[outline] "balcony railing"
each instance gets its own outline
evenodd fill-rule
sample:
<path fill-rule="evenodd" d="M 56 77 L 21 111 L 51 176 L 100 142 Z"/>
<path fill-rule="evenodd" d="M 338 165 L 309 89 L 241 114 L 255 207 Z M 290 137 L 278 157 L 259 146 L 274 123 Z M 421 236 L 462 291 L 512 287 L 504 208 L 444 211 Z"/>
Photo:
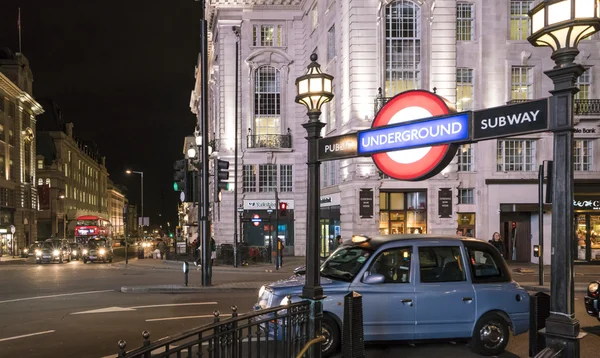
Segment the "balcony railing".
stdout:
<path fill-rule="evenodd" d="M 574 115 L 600 115 L 600 99 L 574 99 Z M 507 105 L 527 102 L 532 100 L 526 99 L 518 99 L 516 100 L 511 100 L 507 102 Z"/>
<path fill-rule="evenodd" d="M 252 134 L 251 129 L 248 129 L 247 142 L 247 148 L 265 148 L 270 149 L 291 148 L 292 141 L 291 140 L 291 132 L 288 127 L 288 133 L 283 135 L 277 134 Z"/>

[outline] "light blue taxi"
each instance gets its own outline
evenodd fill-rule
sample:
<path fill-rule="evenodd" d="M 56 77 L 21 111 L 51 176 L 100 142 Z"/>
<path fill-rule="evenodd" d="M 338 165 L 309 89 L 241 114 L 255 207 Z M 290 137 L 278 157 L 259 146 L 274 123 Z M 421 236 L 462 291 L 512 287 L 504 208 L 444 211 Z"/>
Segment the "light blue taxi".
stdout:
<path fill-rule="evenodd" d="M 489 243 L 471 238 L 415 234 L 370 237 L 356 236 L 337 249 L 320 267 L 321 281 L 326 297 L 323 302 L 323 334 L 327 339 L 322 345 L 323 356 L 331 355 L 340 348 L 345 295 L 353 291 L 362 294 L 364 335 L 365 342 L 382 341 L 412 341 L 432 339 L 469 339 L 471 348 L 481 355 L 497 355 L 504 351 L 508 343 L 511 329 L 514 335 L 525 333 L 529 330 L 529 294 L 512 279 L 509 269 L 499 252 Z M 261 287 L 256 311 L 287 304 L 287 295 L 291 295 L 293 301 L 298 301 L 304 284 L 304 276 L 280 281 Z"/>

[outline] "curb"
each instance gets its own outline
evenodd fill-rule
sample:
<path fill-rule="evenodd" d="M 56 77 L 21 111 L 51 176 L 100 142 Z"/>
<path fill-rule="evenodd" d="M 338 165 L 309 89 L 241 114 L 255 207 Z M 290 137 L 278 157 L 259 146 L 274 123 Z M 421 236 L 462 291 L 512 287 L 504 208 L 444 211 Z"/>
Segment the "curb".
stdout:
<path fill-rule="evenodd" d="M 534 285 L 521 285 L 522 288 L 529 291 L 533 291 L 549 293 L 551 292 L 551 288 L 550 287 Z M 579 287 L 575 286 L 574 291 L 574 292 L 581 293 L 587 293 L 587 285 L 584 287 Z"/>
<path fill-rule="evenodd" d="M 223 286 L 216 285 L 216 286 L 207 287 L 197 286 L 122 286 L 120 291 L 123 293 L 194 293 L 217 292 L 247 291 L 255 291 L 259 290 L 260 286 L 256 287 L 232 286 L 223 285 Z"/>

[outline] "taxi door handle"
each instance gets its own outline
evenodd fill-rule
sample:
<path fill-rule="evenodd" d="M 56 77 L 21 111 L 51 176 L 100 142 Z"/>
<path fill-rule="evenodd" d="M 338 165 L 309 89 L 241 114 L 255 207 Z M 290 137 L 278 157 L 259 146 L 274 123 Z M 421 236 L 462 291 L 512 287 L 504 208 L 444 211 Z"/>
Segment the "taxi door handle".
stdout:
<path fill-rule="evenodd" d="M 465 302 L 468 302 L 474 300 L 470 297 L 463 297 L 463 299 L 461 299 Z"/>
<path fill-rule="evenodd" d="M 407 306 L 412 306 L 413 304 L 413 300 L 411 299 L 403 299 L 400 301 L 404 304 L 409 305 Z"/>

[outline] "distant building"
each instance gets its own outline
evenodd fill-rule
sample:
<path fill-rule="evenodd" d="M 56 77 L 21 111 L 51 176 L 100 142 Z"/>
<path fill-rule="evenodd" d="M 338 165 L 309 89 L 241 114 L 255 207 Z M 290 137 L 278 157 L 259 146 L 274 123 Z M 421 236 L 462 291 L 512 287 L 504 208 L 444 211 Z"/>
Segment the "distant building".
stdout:
<path fill-rule="evenodd" d="M 137 209 L 137 205 L 133 204 L 128 204 L 126 217 L 125 228 L 128 237 L 141 237 L 141 233 L 139 233 L 138 216 Z"/>
<path fill-rule="evenodd" d="M 36 150 L 36 117 L 45 111 L 32 96 L 32 83 L 33 77 L 27 58 L 19 53 L 15 54 L 6 48 L 0 48 L 0 255 L 18 254 L 21 249 L 37 239 L 36 214 L 38 205 L 37 196 L 35 162 L 34 154 Z M 10 230 L 14 226 L 14 240 Z"/>
<path fill-rule="evenodd" d="M 73 238 L 74 234 L 75 219 L 82 215 L 98 215 L 110 221 L 109 211 L 108 173 L 105 164 L 105 157 L 100 157 L 93 143 L 85 143 L 74 136 L 72 123 L 65 123 L 60 109 L 52 100 L 41 100 L 49 109 L 40 121 L 45 121 L 44 126 L 38 129 L 37 166 L 37 186 L 48 191 L 47 205 L 41 206 L 38 221 L 38 237 L 46 238 L 54 234 L 60 237 Z"/>
<path fill-rule="evenodd" d="M 108 180 L 108 186 L 109 220 L 112 225 L 112 234 L 113 238 L 119 238 L 124 237 L 125 233 L 126 212 L 124 210 L 126 205 L 128 201 L 122 191 L 110 180 Z"/>

